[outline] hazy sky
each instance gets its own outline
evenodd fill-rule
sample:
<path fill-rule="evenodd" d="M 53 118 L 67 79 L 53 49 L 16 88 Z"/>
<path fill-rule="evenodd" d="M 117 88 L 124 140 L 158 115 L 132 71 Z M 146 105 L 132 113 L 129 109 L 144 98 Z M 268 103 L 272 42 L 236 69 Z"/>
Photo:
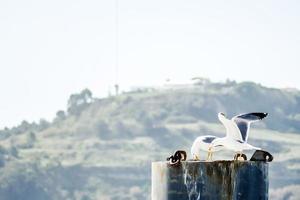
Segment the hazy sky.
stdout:
<path fill-rule="evenodd" d="M 138 85 L 162 85 L 167 77 L 176 82 L 186 81 L 195 76 L 204 76 L 216 80 L 234 79 L 239 81 L 250 80 L 274 87 L 300 87 L 300 1 L 242 1 L 156 0 L 119 0 L 119 61 L 118 80 L 122 88 Z M 51 119 L 59 109 L 65 109 L 69 94 L 77 92 L 86 87 L 90 88 L 96 96 L 105 95 L 115 82 L 116 42 L 116 10 L 115 1 L 93 0 L 80 1 L 76 0 L 53 0 L 49 1 L 35 0 L 0 0 L 0 7 L 0 127 L 16 125 L 23 119 L 30 121 L 42 118 Z"/>

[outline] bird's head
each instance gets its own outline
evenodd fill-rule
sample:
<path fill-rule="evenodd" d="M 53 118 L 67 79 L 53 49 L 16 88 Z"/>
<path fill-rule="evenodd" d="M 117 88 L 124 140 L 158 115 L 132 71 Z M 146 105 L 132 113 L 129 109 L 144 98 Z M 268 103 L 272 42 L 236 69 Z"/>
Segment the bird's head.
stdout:
<path fill-rule="evenodd" d="M 219 112 L 221 113 L 218 113 L 218 116 L 219 120 L 224 119 L 226 117 L 224 113 L 223 112 Z"/>

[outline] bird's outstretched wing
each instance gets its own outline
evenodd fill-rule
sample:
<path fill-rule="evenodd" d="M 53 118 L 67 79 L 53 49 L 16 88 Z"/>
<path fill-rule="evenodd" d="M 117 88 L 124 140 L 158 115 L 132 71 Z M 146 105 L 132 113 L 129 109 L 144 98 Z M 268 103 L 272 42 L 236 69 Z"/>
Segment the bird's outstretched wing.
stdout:
<path fill-rule="evenodd" d="M 258 113 L 253 113 L 241 114 L 236 116 L 231 119 L 237 126 L 241 134 L 241 138 L 243 142 L 246 142 L 248 138 L 248 134 L 250 127 L 250 123 L 261 120 L 267 116 L 268 114 L 269 113 L 264 113 L 256 112 Z"/>

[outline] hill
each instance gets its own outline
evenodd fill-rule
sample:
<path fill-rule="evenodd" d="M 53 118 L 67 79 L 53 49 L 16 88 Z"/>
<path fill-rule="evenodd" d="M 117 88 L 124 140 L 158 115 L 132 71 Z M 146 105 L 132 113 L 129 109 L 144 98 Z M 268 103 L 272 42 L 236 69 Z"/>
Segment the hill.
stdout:
<path fill-rule="evenodd" d="M 270 116 L 260 123 L 254 124 L 254 128 L 251 132 L 249 142 L 268 150 L 274 155 L 275 161 L 270 164 L 270 173 L 271 199 L 291 199 L 299 196 L 300 182 L 299 176 L 300 172 L 300 92 L 296 90 L 289 90 L 269 88 L 250 82 L 237 83 L 229 80 L 225 83 L 215 83 L 202 80 L 194 84 L 182 85 L 168 85 L 158 88 L 141 88 L 106 98 L 94 98 L 90 90 L 86 89 L 79 93 L 69 96 L 67 111 L 58 111 L 55 119 L 51 123 L 44 120 L 31 123 L 24 121 L 18 126 L 0 131 L 0 195 L 2 200 L 74 199 L 78 200 L 101 199 L 149 199 L 150 189 L 150 162 L 156 160 L 163 160 L 176 149 L 185 149 L 189 154 L 189 149 L 193 141 L 197 136 L 207 134 L 224 135 L 224 129 L 217 119 L 217 112 L 225 112 L 229 117 L 239 113 L 258 111 L 268 112 Z M 215 158 L 233 158 L 229 151 L 222 154 L 217 154 Z"/>

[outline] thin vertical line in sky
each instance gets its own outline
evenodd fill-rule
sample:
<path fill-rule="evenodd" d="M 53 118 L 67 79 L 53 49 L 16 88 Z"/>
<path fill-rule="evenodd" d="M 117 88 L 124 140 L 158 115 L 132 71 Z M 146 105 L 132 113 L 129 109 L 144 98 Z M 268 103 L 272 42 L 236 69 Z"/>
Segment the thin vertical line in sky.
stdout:
<path fill-rule="evenodd" d="M 115 32 L 116 30 L 115 37 L 115 84 L 118 85 L 118 76 L 119 60 L 119 4 L 118 0 L 115 0 Z"/>

